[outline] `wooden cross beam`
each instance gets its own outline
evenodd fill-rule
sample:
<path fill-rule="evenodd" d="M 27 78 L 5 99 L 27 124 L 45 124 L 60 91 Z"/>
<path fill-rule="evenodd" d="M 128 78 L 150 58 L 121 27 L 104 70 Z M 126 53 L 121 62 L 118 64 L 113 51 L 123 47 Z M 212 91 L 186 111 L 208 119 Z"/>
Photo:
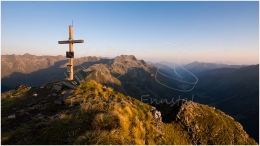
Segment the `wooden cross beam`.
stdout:
<path fill-rule="evenodd" d="M 69 40 L 63 41 L 58 41 L 58 44 L 69 44 L 69 52 L 66 53 L 68 54 L 72 54 L 72 55 L 68 57 L 67 55 L 67 58 L 69 58 L 69 66 L 68 64 L 69 70 L 68 68 L 69 75 L 69 79 L 72 80 L 74 79 L 74 69 L 73 69 L 74 67 L 73 62 L 74 64 L 74 60 L 73 57 L 74 59 L 73 43 L 84 43 L 84 40 L 74 40 L 73 37 L 73 26 L 70 25 L 69 28 Z"/>

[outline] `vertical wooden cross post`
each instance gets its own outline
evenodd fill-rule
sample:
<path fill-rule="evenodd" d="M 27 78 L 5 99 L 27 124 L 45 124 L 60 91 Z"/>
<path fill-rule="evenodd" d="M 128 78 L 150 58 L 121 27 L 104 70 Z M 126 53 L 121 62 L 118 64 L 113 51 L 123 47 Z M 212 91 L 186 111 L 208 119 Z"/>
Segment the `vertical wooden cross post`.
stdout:
<path fill-rule="evenodd" d="M 73 26 L 70 25 L 69 28 L 69 40 L 63 41 L 58 41 L 58 44 L 69 44 L 69 52 L 66 52 L 66 57 L 69 58 L 69 65 L 67 65 L 67 70 L 69 73 L 69 79 L 72 80 L 74 79 L 74 68 L 73 70 L 74 66 L 74 62 L 73 57 L 74 59 L 73 43 L 84 43 L 84 40 L 74 40 L 73 35 Z"/>

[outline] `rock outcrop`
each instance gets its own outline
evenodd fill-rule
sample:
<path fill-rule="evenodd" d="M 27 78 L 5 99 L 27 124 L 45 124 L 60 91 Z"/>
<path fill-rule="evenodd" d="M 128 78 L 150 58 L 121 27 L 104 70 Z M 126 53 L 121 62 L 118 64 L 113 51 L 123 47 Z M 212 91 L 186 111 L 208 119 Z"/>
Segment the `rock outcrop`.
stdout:
<path fill-rule="evenodd" d="M 151 110 L 151 112 L 156 121 L 156 125 L 158 132 L 163 133 L 162 125 L 162 121 L 161 112 L 155 109 L 157 108 L 153 107 Z"/>
<path fill-rule="evenodd" d="M 180 108 L 176 117 L 176 121 L 181 125 L 183 129 L 187 130 L 189 135 L 192 140 L 193 144 L 208 144 L 219 145 L 223 144 L 236 145 L 240 144 L 244 145 L 251 144 L 257 144 L 256 141 L 249 137 L 249 136 L 243 129 L 240 123 L 236 122 L 233 118 L 227 115 L 223 112 L 215 108 L 189 101 L 186 101 Z"/>

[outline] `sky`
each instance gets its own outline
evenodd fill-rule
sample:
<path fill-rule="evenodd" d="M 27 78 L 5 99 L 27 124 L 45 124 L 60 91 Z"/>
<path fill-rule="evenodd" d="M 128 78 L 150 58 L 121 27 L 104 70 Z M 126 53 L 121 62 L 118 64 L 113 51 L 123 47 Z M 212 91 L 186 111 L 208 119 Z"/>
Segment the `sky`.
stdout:
<path fill-rule="evenodd" d="M 154 61 L 162 61 L 186 63 L 195 61 L 206 62 L 231 62 L 231 64 L 259 64 L 259 2 L 198 2 L 178 1 L 158 2 L 92 2 L 88 1 L 68 2 L 56 2 L 52 1 L 32 2 L 15 2 L 1 1 L 1 54 L 18 54 L 22 55 L 26 53 L 34 55 L 65 55 L 69 48 L 69 44 L 57 44 L 61 40 L 67 40 L 69 36 L 69 27 L 73 20 L 74 39 L 83 39 L 85 42 L 81 44 L 74 44 L 75 57 L 91 56 L 114 57 L 121 54 L 130 55 L 134 55 L 139 59 Z"/>

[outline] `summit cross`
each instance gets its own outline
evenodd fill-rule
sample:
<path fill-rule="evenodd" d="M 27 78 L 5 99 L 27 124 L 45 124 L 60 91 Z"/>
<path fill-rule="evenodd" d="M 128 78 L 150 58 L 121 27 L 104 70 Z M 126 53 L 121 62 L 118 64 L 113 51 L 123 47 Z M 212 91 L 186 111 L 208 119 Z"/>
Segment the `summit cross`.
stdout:
<path fill-rule="evenodd" d="M 69 27 L 69 39 L 65 41 L 58 41 L 58 44 L 69 44 L 69 50 L 70 51 L 66 52 L 66 57 L 69 58 L 69 65 L 67 65 L 67 72 L 69 72 L 69 79 L 72 80 L 74 79 L 74 57 L 73 44 L 76 43 L 84 43 L 84 40 L 74 40 L 73 35 L 73 27 L 71 24 Z"/>

